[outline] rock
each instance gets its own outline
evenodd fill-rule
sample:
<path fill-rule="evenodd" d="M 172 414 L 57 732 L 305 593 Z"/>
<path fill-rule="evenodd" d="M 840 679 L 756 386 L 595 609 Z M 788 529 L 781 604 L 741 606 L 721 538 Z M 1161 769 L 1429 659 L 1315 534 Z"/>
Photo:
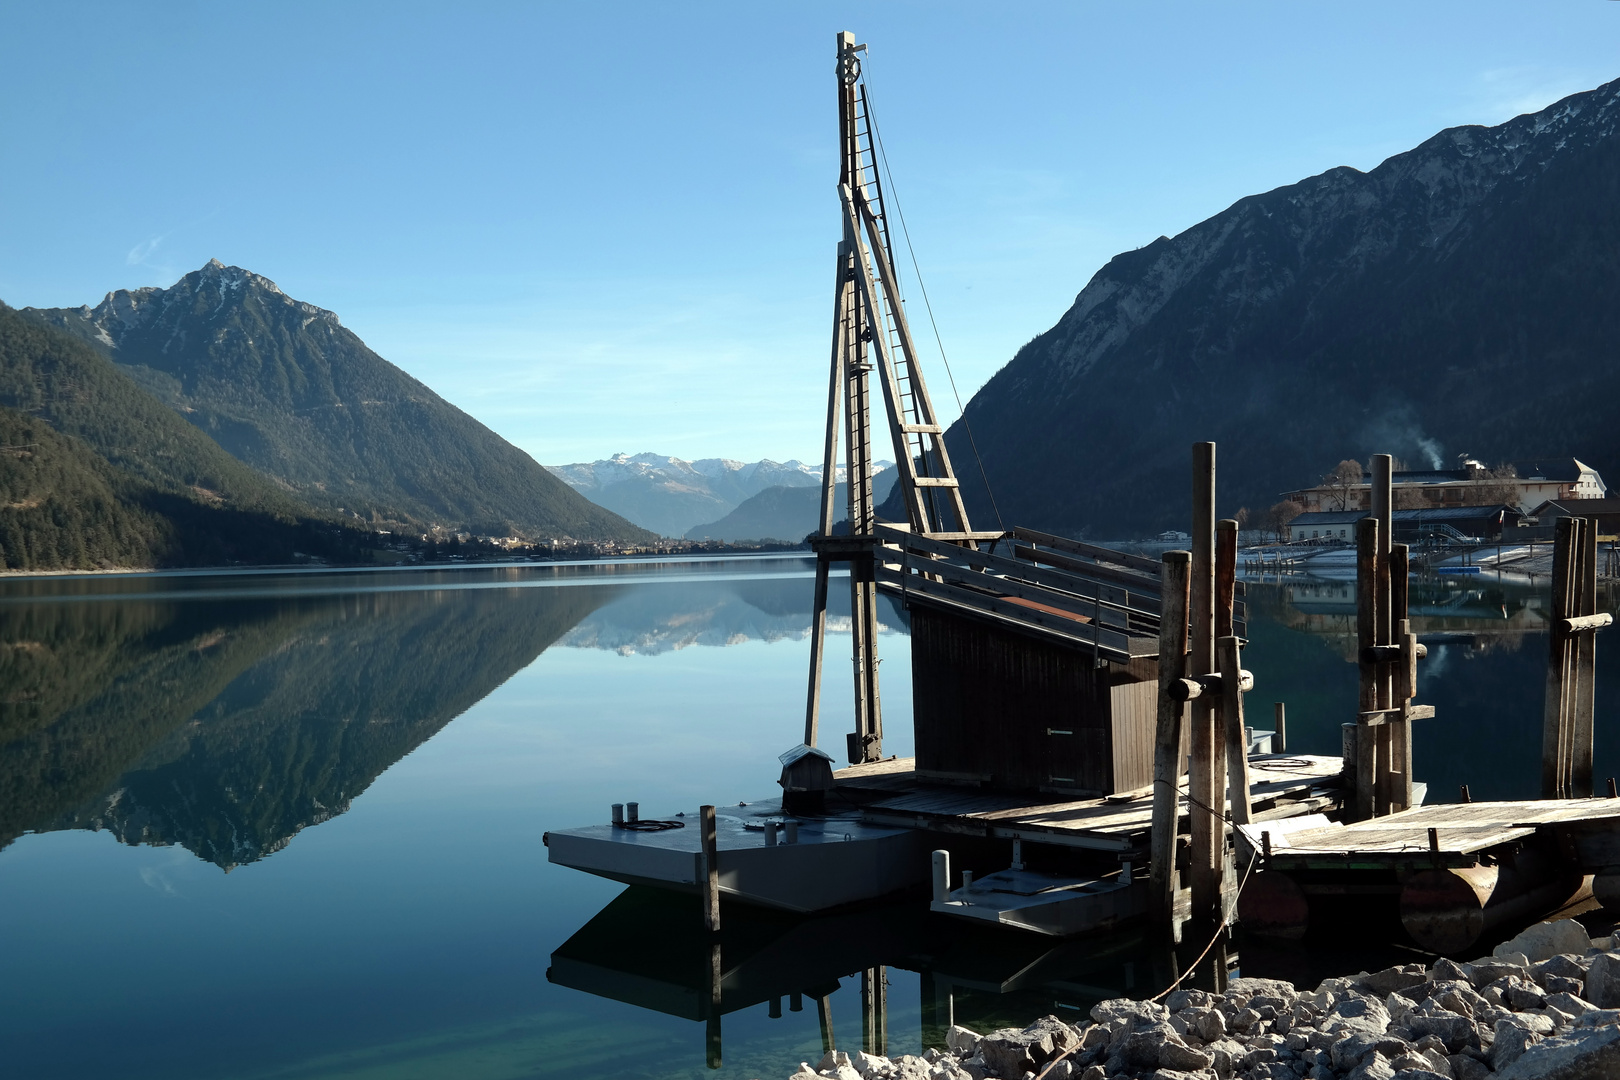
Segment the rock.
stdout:
<path fill-rule="evenodd" d="M 1503 999 L 1510 1008 L 1519 1012 L 1534 1008 L 1542 1008 L 1545 1004 L 1545 995 L 1533 984 L 1522 982 L 1510 986 L 1502 995 Z"/>
<path fill-rule="evenodd" d="M 946 1034 L 946 1047 L 954 1054 L 961 1058 L 970 1057 L 976 1052 L 981 1036 L 969 1029 L 958 1025 L 951 1025 Z"/>
<path fill-rule="evenodd" d="M 1345 1080 L 1393 1080 L 1395 1072 L 1387 1060 L 1381 1054 L 1374 1052 L 1348 1073 Z"/>
<path fill-rule="evenodd" d="M 1548 974 L 1543 977 L 1543 984 L 1548 994 L 1565 993 L 1580 996 L 1584 993 L 1584 980 Z"/>
<path fill-rule="evenodd" d="M 1078 1048 L 1082 1042 L 1080 1032 L 1054 1015 L 1048 1015 L 1039 1019 L 1024 1029 L 1026 1034 L 1045 1033 L 1051 1036 L 1055 1051 L 1060 1054 Z"/>
<path fill-rule="evenodd" d="M 849 1066 L 851 1063 L 848 1053 L 834 1050 L 826 1052 L 816 1067 L 816 1072 L 825 1072 L 834 1070 L 841 1066 Z"/>
<path fill-rule="evenodd" d="M 1203 991 L 1180 989 L 1167 996 L 1164 1004 L 1170 1013 L 1179 1013 L 1191 1007 L 1204 1007 L 1209 1004 L 1211 995 Z"/>
<path fill-rule="evenodd" d="M 1039 1029 L 1032 1031 L 1009 1028 L 997 1030 L 982 1037 L 978 1045 L 978 1051 L 993 1076 L 1019 1078 L 1027 1071 L 1038 1070 L 1057 1053 L 1051 1032 Z"/>
<path fill-rule="evenodd" d="M 1331 1064 L 1336 1071 L 1342 1072 L 1352 1069 L 1363 1062 L 1370 1054 L 1379 1053 L 1389 1060 L 1410 1051 L 1408 1044 L 1399 1038 L 1385 1034 L 1356 1033 L 1334 1044 L 1330 1049 Z"/>
<path fill-rule="evenodd" d="M 1584 955 L 1591 945 L 1591 941 L 1583 927 L 1574 919 L 1565 919 L 1532 925 L 1515 937 L 1499 946 L 1492 955 L 1500 958 L 1508 953 L 1522 953 L 1533 963 L 1546 960 L 1557 955 L 1567 953 Z"/>
<path fill-rule="evenodd" d="M 1398 1070 L 1395 1074 L 1394 1080 L 1445 1080 L 1444 1075 L 1435 1072 L 1427 1068 L 1406 1068 Z"/>
<path fill-rule="evenodd" d="M 824 1071 L 821 1075 L 828 1077 L 832 1080 L 863 1080 L 860 1073 L 849 1065 L 840 1065 L 829 1071 Z"/>
<path fill-rule="evenodd" d="M 1528 976 L 1528 970 L 1525 966 L 1495 958 L 1477 961 L 1463 966 L 1467 969 L 1473 986 L 1477 989 L 1481 989 L 1501 978 L 1515 976 L 1523 978 Z"/>
<path fill-rule="evenodd" d="M 1434 1035 L 1444 1042 L 1449 1052 L 1455 1053 L 1471 1043 L 1478 1044 L 1479 1038 L 1472 1020 L 1468 1017 L 1437 1008 L 1432 1014 L 1425 1014 L 1415 1009 L 1404 1018 L 1402 1024 L 1416 1036 Z"/>
<path fill-rule="evenodd" d="M 1528 1047 L 1521 1056 L 1498 1075 L 1499 1080 L 1609 1080 L 1620 1075 L 1620 1025 L 1588 1028 L 1575 1028 L 1564 1034 L 1547 1038 Z"/>
<path fill-rule="evenodd" d="M 1462 1054 L 1455 1054 L 1448 1058 L 1455 1080 L 1489 1080 L 1492 1070 L 1484 1063 L 1468 1055 Z"/>
<path fill-rule="evenodd" d="M 1582 996 L 1601 1009 L 1620 1007 L 1620 953 L 1599 953 L 1593 957 L 1586 975 L 1585 986 Z"/>
<path fill-rule="evenodd" d="M 1106 1047 L 1110 1040 L 1110 1031 L 1108 1027 L 1097 1023 L 1086 1029 L 1082 1039 L 1082 1048 L 1087 1050 L 1099 1047 Z"/>
<path fill-rule="evenodd" d="M 1193 1072 L 1211 1068 L 1214 1062 L 1213 1054 L 1196 1050 L 1174 1042 L 1166 1042 L 1160 1047 L 1158 1062 L 1160 1068 Z"/>
<path fill-rule="evenodd" d="M 1505 945 L 1497 948 L 1493 955 L 1493 959 L 1503 962 L 1514 964 L 1518 966 L 1528 968 L 1531 962 L 1523 953 L 1506 950 Z"/>
<path fill-rule="evenodd" d="M 1571 993 L 1552 993 L 1546 999 L 1547 1006 L 1558 1010 L 1575 1018 L 1595 1009 L 1595 1005 Z"/>
<path fill-rule="evenodd" d="M 1325 1030 L 1331 1031 L 1336 1029 L 1347 1033 L 1359 1031 L 1380 1034 L 1386 1030 L 1389 1022 L 1389 1013 L 1380 1003 L 1366 998 L 1349 997 L 1334 1005 L 1320 1026 Z"/>
<path fill-rule="evenodd" d="M 1557 955 L 1532 965 L 1530 969 L 1531 977 L 1540 984 L 1545 985 L 1544 979 L 1553 976 L 1584 982 L 1592 959 L 1565 953 Z"/>
<path fill-rule="evenodd" d="M 1543 1033 L 1538 1033 L 1510 1020 L 1498 1020 L 1495 1026 L 1491 1064 L 1493 1069 L 1501 1071 L 1520 1057 L 1530 1045 L 1540 1041 L 1543 1037 Z"/>
<path fill-rule="evenodd" d="M 801 1061 L 799 1069 L 788 1080 L 817 1080 L 818 1076 L 817 1072 L 807 1063 Z"/>
<path fill-rule="evenodd" d="M 1228 995 L 1239 995 L 1249 997 L 1260 995 L 1279 998 L 1291 1003 L 1299 994 L 1294 985 L 1284 980 L 1245 977 L 1231 980 L 1228 984 Z"/>
<path fill-rule="evenodd" d="M 1392 967 L 1368 976 L 1364 981 L 1367 988 L 1381 998 L 1387 997 L 1390 993 L 1410 987 L 1420 985 L 1428 979 L 1423 965 L 1414 963 Z"/>
<path fill-rule="evenodd" d="M 1226 1036 L 1227 1031 L 1223 1014 L 1216 1008 L 1207 1008 L 1190 1009 L 1189 1028 L 1199 1039 L 1210 1044 Z"/>
<path fill-rule="evenodd" d="M 1225 1077 L 1231 1076 L 1237 1066 L 1247 1054 L 1247 1049 L 1240 1044 L 1228 1039 L 1219 1039 L 1205 1048 L 1212 1058 L 1213 1067 L 1218 1076 Z"/>
<path fill-rule="evenodd" d="M 1075 1065 L 1072 1058 L 1065 1058 L 1050 1066 L 1044 1075 L 1045 1080 L 1070 1080 L 1079 1075 L 1079 1071 Z"/>
<path fill-rule="evenodd" d="M 1583 1014 L 1576 1020 L 1575 1027 L 1595 1027 L 1614 1024 L 1620 1024 L 1620 1010 L 1614 1009 L 1604 1009 L 1600 1010 L 1593 1010 Z"/>
<path fill-rule="evenodd" d="M 1080 1080 L 1106 1080 L 1106 1072 L 1101 1066 L 1093 1065 L 1086 1068 L 1084 1072 L 1080 1075 Z"/>
<path fill-rule="evenodd" d="M 1124 999 L 1110 999 L 1099 1003 L 1092 1008 L 1090 1014 L 1093 1020 L 1099 1023 L 1111 1025 L 1115 1020 L 1126 1020 L 1132 1023 L 1132 1030 L 1151 1023 L 1168 1021 L 1169 1011 L 1163 1006 L 1155 1003 L 1135 1001 Z"/>
<path fill-rule="evenodd" d="M 857 1051 L 850 1060 L 850 1065 L 864 1080 L 871 1080 L 874 1074 L 891 1071 L 894 1065 L 888 1058 L 874 1055 L 861 1051 Z"/>
<path fill-rule="evenodd" d="M 1457 963 L 1446 958 L 1440 958 L 1429 971 L 1429 981 L 1437 982 L 1448 981 L 1469 981 L 1469 973 L 1468 969 Z"/>
<path fill-rule="evenodd" d="M 1480 1006 L 1487 1003 L 1472 989 L 1471 983 L 1459 981 L 1450 981 L 1435 984 L 1429 996 L 1431 1002 L 1453 1013 L 1472 1018 Z"/>

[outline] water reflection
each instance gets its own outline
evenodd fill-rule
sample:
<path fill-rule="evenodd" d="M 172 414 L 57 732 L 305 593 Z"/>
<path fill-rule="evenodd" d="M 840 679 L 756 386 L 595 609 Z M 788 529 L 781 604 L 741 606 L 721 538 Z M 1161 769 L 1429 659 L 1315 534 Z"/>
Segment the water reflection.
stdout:
<path fill-rule="evenodd" d="M 74 829 L 105 830 L 129 844 L 180 845 L 226 870 L 262 859 L 286 846 L 301 830 L 343 813 L 378 776 L 555 644 L 651 655 L 688 646 L 799 639 L 808 632 L 812 585 L 801 564 L 785 560 L 766 573 L 754 566 L 728 580 L 723 567 L 661 564 L 489 569 L 377 574 L 193 575 L 18 580 L 0 592 L 0 848 L 24 833 Z M 903 618 L 889 606 L 885 623 L 903 628 Z"/>

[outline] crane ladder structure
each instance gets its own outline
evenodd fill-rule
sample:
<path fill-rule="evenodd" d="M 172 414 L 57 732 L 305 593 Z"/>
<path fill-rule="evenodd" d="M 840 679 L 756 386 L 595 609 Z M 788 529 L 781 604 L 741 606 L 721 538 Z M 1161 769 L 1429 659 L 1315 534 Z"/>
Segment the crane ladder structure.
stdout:
<path fill-rule="evenodd" d="M 882 759 L 882 726 L 878 679 L 875 561 L 879 542 L 872 486 L 872 419 L 869 376 L 876 373 L 898 472 L 898 484 L 913 535 L 967 547 L 1001 538 L 1002 532 L 973 532 L 943 437 L 944 429 L 930 399 L 899 290 L 878 165 L 875 130 L 859 56 L 867 48 L 846 31 L 836 38 L 840 126 L 840 170 L 838 190 L 843 212 L 843 236 L 837 250 L 831 360 L 819 527 L 812 539 L 817 558 L 805 743 L 815 747 L 819 718 L 829 572 L 833 561 L 850 563 L 855 729 L 848 737 L 848 758 L 853 765 Z M 848 535 L 833 536 L 840 425 L 845 432 Z"/>

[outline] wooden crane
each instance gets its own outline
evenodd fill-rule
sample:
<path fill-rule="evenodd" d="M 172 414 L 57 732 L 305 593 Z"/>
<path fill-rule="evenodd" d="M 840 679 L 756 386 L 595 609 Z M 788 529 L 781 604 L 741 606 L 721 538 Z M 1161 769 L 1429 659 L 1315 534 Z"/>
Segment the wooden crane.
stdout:
<path fill-rule="evenodd" d="M 843 236 L 837 250 L 830 373 L 819 528 L 812 538 L 817 560 L 805 744 L 816 745 L 825 636 L 828 580 L 832 561 L 850 563 L 855 729 L 848 737 L 848 758 L 853 765 L 882 758 L 882 725 L 878 683 L 875 553 L 870 375 L 876 373 L 898 472 L 898 483 L 912 533 L 964 545 L 1000 538 L 1001 532 L 973 532 L 943 437 L 943 429 L 928 393 L 899 291 L 880 178 L 873 120 L 861 69 L 862 45 L 845 31 L 837 36 L 837 76 L 840 124 L 839 196 L 843 212 Z M 833 536 L 840 425 L 846 437 L 848 535 Z"/>

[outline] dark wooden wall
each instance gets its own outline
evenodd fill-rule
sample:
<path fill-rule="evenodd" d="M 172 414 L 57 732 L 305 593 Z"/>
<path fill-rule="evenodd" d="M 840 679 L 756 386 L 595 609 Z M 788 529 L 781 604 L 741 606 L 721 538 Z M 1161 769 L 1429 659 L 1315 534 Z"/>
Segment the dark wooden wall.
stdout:
<path fill-rule="evenodd" d="M 917 769 L 942 778 L 983 781 L 997 787 L 1105 794 L 1142 786 L 1151 781 L 1157 670 L 1155 659 L 1137 659 L 1128 665 L 1098 664 L 1089 650 L 1041 640 L 982 621 L 912 603 L 913 697 Z"/>

